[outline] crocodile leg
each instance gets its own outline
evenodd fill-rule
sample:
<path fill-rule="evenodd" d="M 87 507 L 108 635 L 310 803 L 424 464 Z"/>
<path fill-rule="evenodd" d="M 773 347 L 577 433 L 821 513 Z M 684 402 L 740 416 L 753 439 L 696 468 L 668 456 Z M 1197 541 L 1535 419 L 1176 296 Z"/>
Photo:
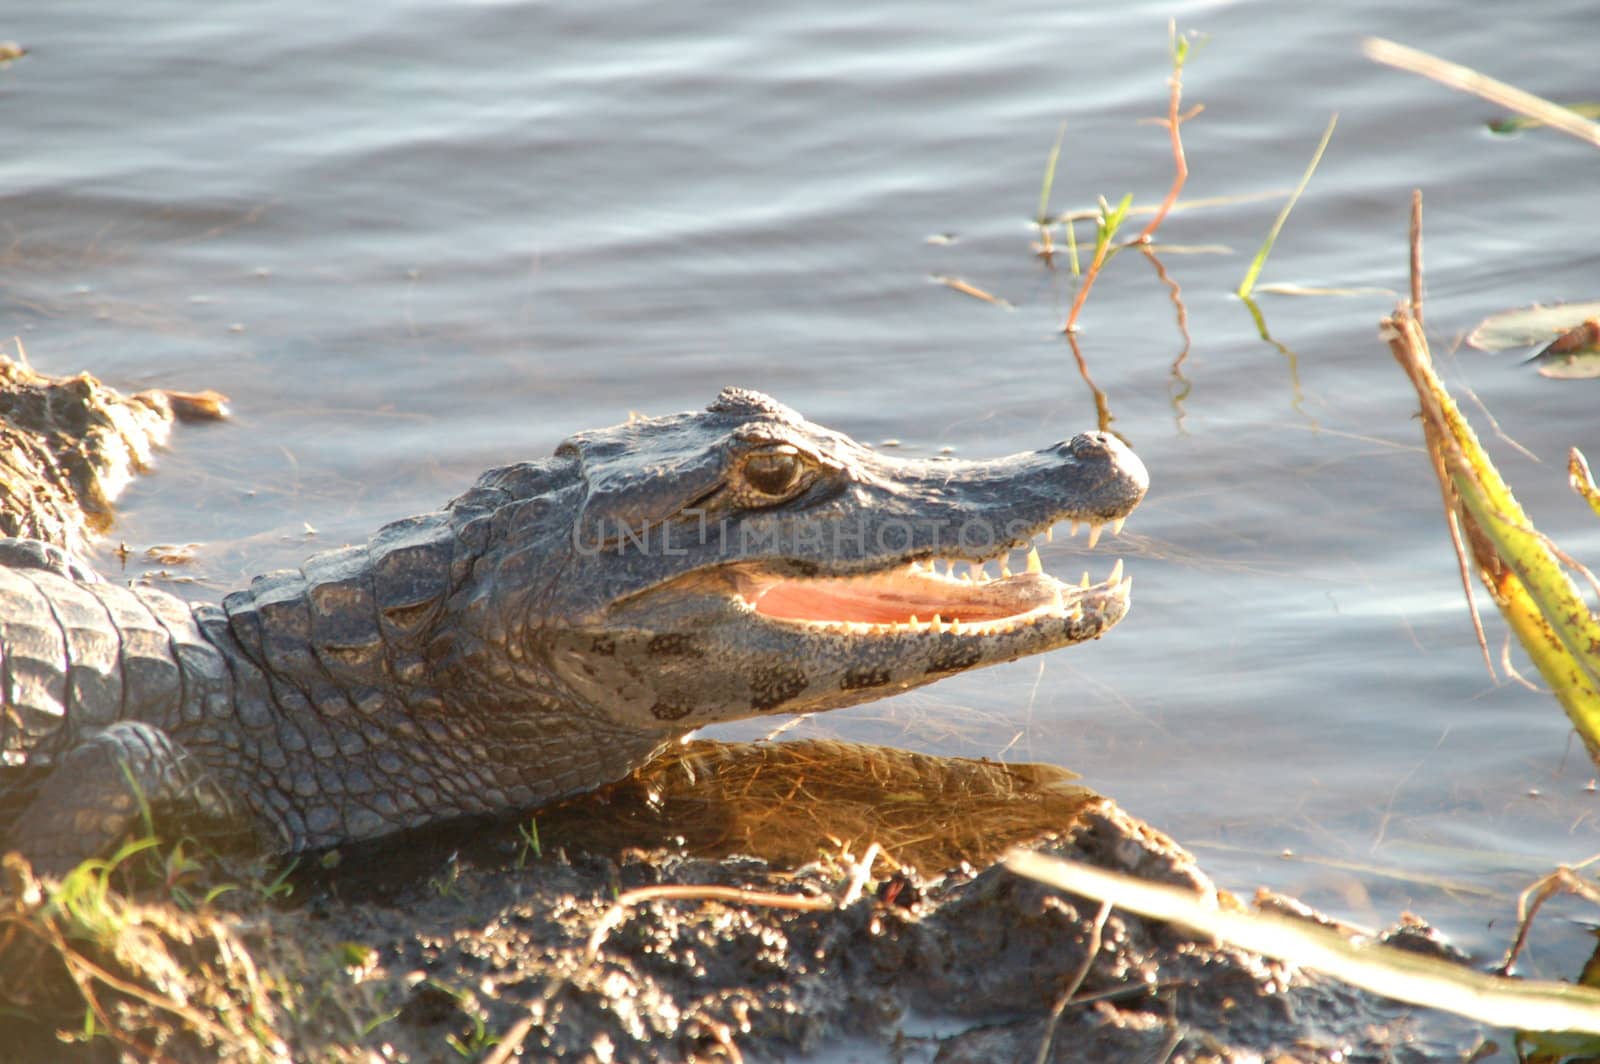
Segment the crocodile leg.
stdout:
<path fill-rule="evenodd" d="M 42 874 L 63 875 L 87 855 L 106 853 L 128 832 L 141 829 L 145 807 L 156 824 L 169 821 L 223 828 L 233 819 L 225 797 L 209 780 L 179 744 L 162 731 L 142 722 L 123 721 L 112 724 L 65 753 L 41 783 L 9 833 L 8 846 L 21 851 Z"/>

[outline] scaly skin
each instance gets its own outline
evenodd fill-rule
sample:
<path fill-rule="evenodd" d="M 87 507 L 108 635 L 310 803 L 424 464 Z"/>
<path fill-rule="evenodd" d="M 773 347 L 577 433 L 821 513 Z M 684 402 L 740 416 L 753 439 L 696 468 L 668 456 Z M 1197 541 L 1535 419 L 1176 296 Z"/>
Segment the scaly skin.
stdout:
<path fill-rule="evenodd" d="M 1107 434 L 1085 434 L 1037 452 L 984 462 L 897 459 L 879 455 L 759 394 L 728 388 L 707 411 L 638 421 L 572 437 L 550 459 L 495 469 L 443 510 L 387 525 L 366 544 L 315 555 L 300 568 L 263 575 L 216 606 L 189 607 L 156 590 L 111 586 L 39 543 L 0 540 L 0 659 L 5 713 L 0 722 L 0 829 L 43 870 L 58 872 L 110 845 L 149 811 L 157 823 L 281 853 L 328 847 L 457 816 L 534 807 L 622 776 L 678 736 L 715 721 L 849 706 L 962 671 L 1098 637 L 1124 616 L 1130 587 L 1117 570 L 1103 583 L 1071 588 L 1038 571 L 966 583 L 933 559 L 977 563 L 1005 555 L 1061 521 L 1120 522 L 1140 501 L 1148 481 L 1139 460 Z"/>

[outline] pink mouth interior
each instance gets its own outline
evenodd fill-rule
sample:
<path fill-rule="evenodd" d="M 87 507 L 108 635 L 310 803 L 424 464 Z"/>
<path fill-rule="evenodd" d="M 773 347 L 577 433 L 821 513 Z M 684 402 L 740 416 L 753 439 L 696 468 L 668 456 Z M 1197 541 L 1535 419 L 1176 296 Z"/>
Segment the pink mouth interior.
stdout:
<path fill-rule="evenodd" d="M 1043 573 L 1026 573 L 980 583 L 966 583 L 921 572 L 901 570 L 858 577 L 792 579 L 764 575 L 748 576 L 740 580 L 740 594 L 761 614 L 779 618 L 817 622 L 852 622 L 872 624 L 909 624 L 914 619 L 925 622 L 938 615 L 943 619 L 978 623 L 1015 617 L 1046 605 L 1060 605 L 1062 584 Z"/>

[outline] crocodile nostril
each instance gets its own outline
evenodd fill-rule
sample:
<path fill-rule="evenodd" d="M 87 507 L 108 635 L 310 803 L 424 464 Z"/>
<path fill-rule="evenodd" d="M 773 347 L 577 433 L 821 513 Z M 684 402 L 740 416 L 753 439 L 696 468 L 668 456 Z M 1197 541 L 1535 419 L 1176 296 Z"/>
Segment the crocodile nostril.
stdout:
<path fill-rule="evenodd" d="M 1087 432 L 1076 435 L 1068 442 L 1067 447 L 1073 457 L 1084 459 L 1108 457 L 1113 451 L 1104 433 Z"/>

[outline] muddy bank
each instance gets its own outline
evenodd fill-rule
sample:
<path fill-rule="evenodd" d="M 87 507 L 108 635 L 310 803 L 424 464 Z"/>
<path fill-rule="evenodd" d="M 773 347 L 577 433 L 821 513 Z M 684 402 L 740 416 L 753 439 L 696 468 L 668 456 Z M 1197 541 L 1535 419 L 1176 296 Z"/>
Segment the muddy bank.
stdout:
<path fill-rule="evenodd" d="M 1405 1010 L 1246 952 L 1213 945 L 1161 924 L 1112 911 L 1086 968 L 1098 904 L 1064 896 L 993 865 L 918 868 L 911 860 L 949 852 L 939 819 L 984 808 L 994 831 L 974 851 L 981 859 L 1031 833 L 1036 849 L 1192 889 L 1235 906 L 1171 840 L 1047 766 L 1002 766 L 832 743 L 710 746 L 534 820 L 450 825 L 342 853 L 291 873 L 289 894 L 266 900 L 267 871 L 213 868 L 179 884 L 186 896 L 227 871 L 245 885 L 190 916 L 167 900 L 136 916 L 147 938 L 120 960 L 98 959 L 143 986 L 174 965 L 191 973 L 189 985 L 165 984 L 164 994 L 209 1020 L 205 1029 L 170 1009 L 100 986 L 100 998 L 125 1053 L 153 1051 L 170 1060 L 582 1060 L 783 1059 L 850 1046 L 870 1057 L 943 1061 L 1034 1060 L 1048 1041 L 1045 1060 L 1174 1059 L 1418 1060 L 1454 1057 L 1467 1032 L 1432 1021 L 1419 1025 Z M 14 1059 L 112 1059 L 112 1038 L 70 1050 L 52 1026 L 82 1029 L 82 1007 L 56 1001 L 34 1000 L 4 1033 Z M 830 809 L 842 809 L 839 825 L 892 839 L 865 879 L 856 859 L 866 844 L 825 832 Z M 876 775 L 884 787 L 878 826 L 849 820 L 861 776 Z M 756 779 L 790 790 L 789 811 L 779 822 Z M 616 905 L 631 892 L 677 885 L 685 894 Z M 823 909 L 785 909 L 784 897 Z M 740 825 L 759 825 L 767 844 Z M 1072 1003 L 1058 1000 L 1077 981 Z"/>

